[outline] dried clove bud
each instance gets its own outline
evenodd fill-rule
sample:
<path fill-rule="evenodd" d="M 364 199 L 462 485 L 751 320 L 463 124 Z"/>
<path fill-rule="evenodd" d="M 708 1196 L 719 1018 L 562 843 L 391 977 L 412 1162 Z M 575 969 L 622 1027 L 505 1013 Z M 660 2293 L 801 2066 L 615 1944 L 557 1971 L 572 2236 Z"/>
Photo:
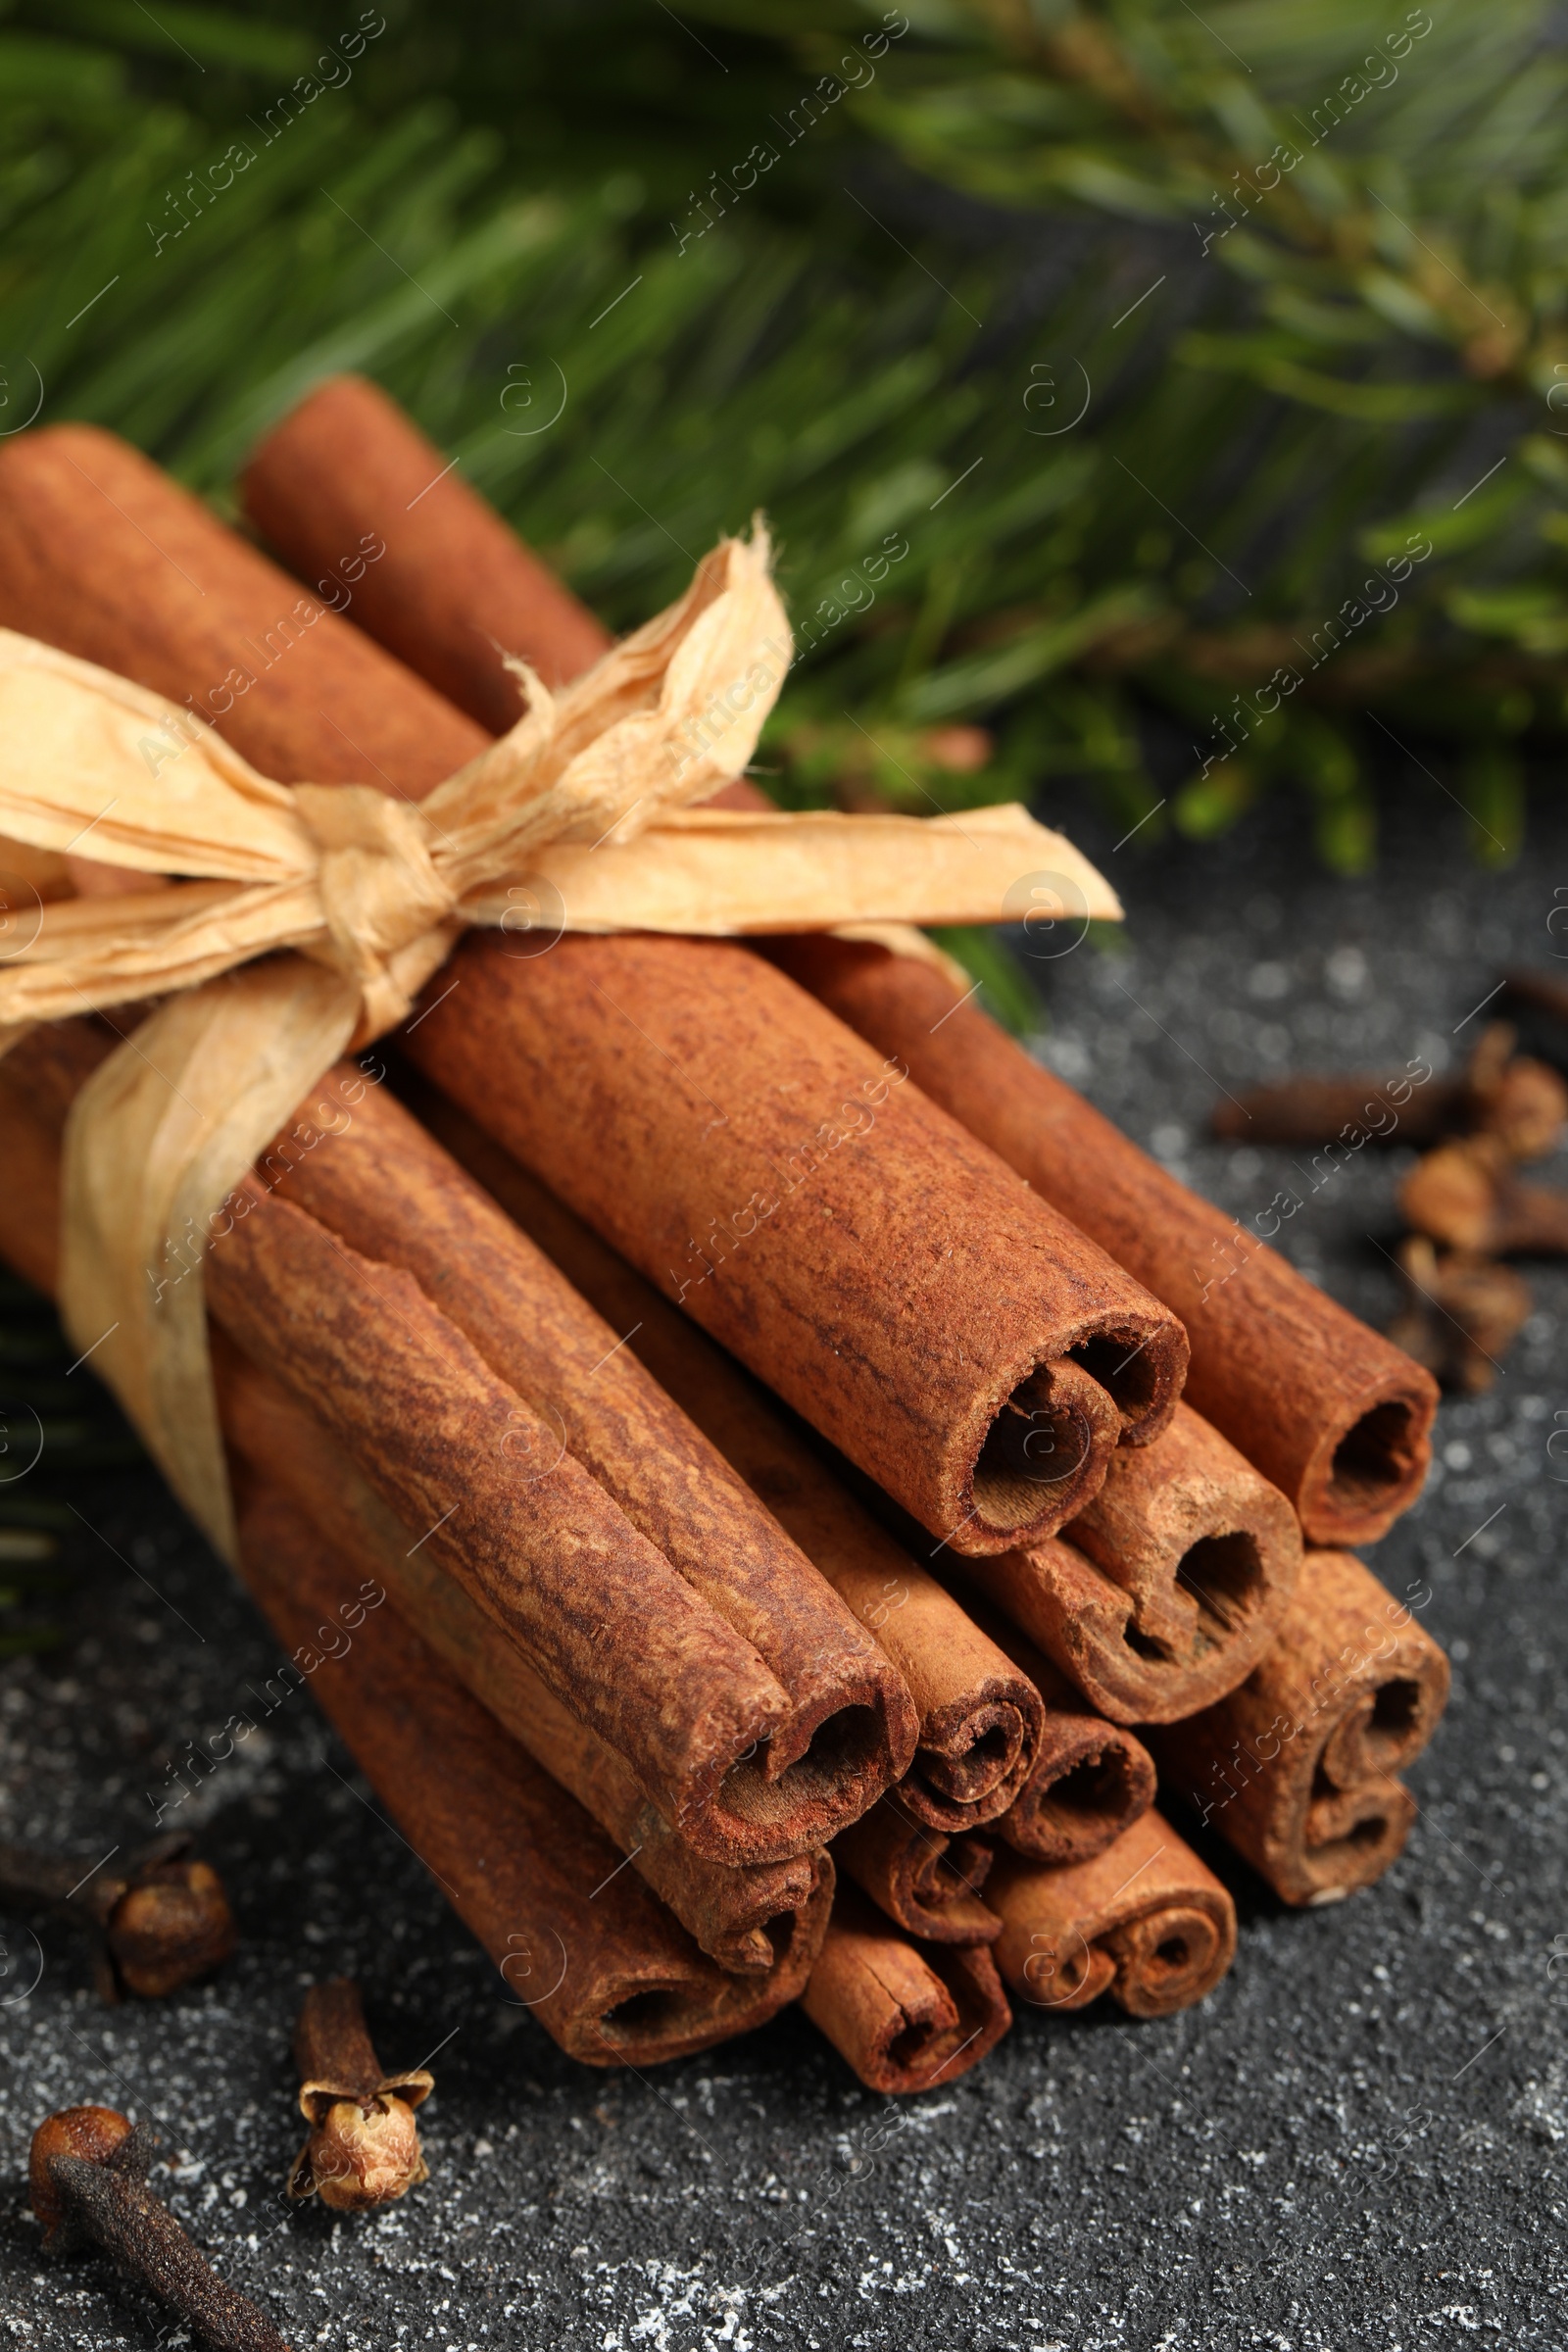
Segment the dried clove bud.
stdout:
<path fill-rule="evenodd" d="M 86 1928 L 94 1940 L 97 1986 L 105 1999 L 116 2003 L 127 1993 L 148 1999 L 165 1996 L 224 1961 L 235 1947 L 236 1929 L 222 1884 L 211 1866 L 190 1855 L 190 1838 L 172 1834 L 135 1850 L 118 1872 L 103 1868 L 83 1874 L 81 1860 L 44 1854 L 20 1846 L 0 1843 L 0 1907 L 48 1910 Z"/>
<path fill-rule="evenodd" d="M 1498 1363 L 1532 1310 L 1529 1287 L 1511 1269 L 1470 1253 L 1455 1250 L 1440 1258 L 1428 1237 L 1412 1234 L 1401 1246 L 1397 1256 L 1409 1296 L 1407 1304 L 1390 1327 L 1388 1336 L 1451 1388 L 1474 1395 L 1491 1388 Z"/>
<path fill-rule="evenodd" d="M 145 2185 L 155 2146 L 149 2133 L 114 2110 L 91 2106 L 63 2110 L 47 2118 L 34 2134 L 28 2163 L 32 2207 L 45 2228 L 44 2251 L 62 2255 L 89 2247 L 107 2256 L 122 2273 L 157 2295 L 211 2352 L 290 2352 L 284 2340 L 257 2307 L 219 2278 L 168 2208 Z"/>
<path fill-rule="evenodd" d="M 1402 1079 L 1403 1101 L 1383 1092 L 1387 1082 L 1373 1077 L 1298 1077 L 1252 1091 L 1215 1108 L 1212 1132 L 1222 1140 L 1313 1147 L 1356 1139 L 1430 1146 L 1449 1136 L 1482 1135 L 1495 1138 L 1508 1159 L 1527 1160 L 1544 1155 L 1556 1146 L 1568 1116 L 1568 1087 L 1547 1063 L 1515 1054 L 1515 1029 L 1501 1021 L 1486 1027 L 1461 1077 L 1430 1078 L 1416 1089 Z"/>
<path fill-rule="evenodd" d="M 395 2200 L 428 2178 L 413 2111 L 433 2089 L 433 2080 L 425 2069 L 385 2077 L 368 2035 L 359 1987 L 351 1980 L 339 1979 L 308 1989 L 296 2029 L 293 2049 L 302 2080 L 299 2104 L 313 2129 L 289 2175 L 286 2193 L 298 2199 L 315 2193 L 332 2210 L 360 2212 Z"/>
<path fill-rule="evenodd" d="M 1506 1152 L 1494 1137 L 1476 1137 L 1435 1150 L 1420 1160 L 1400 1187 L 1399 1200 L 1407 1224 L 1439 1243 L 1474 1255 L 1553 1254 L 1568 1252 L 1568 1195 L 1552 1188 L 1524 1184 L 1512 1172 Z"/>

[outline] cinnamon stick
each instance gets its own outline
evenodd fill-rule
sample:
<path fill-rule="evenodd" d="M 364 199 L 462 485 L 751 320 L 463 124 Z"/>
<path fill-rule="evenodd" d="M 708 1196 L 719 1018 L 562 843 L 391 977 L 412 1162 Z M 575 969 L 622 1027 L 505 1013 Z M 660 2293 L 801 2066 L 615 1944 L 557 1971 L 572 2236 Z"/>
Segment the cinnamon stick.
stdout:
<path fill-rule="evenodd" d="M 916 1949 L 853 1887 L 840 1886 L 823 1950 L 802 1999 L 806 2012 L 869 2088 L 890 2094 L 911 2093 L 952 2082 L 979 2063 L 1011 2025 L 1011 2014 L 989 1951 L 982 1945 L 928 1943 Z"/>
<path fill-rule="evenodd" d="M 779 1966 L 804 1975 L 820 1949 L 833 1888 L 833 1864 L 820 1850 L 770 1863 L 727 1865 L 702 1857 L 652 1806 L 623 1759 L 559 1700 L 511 1645 L 496 1644 L 488 1618 L 429 1556 L 321 1428 L 277 1385 L 230 1347 L 219 1353 L 219 1394 L 226 1442 L 251 1488 L 276 1487 L 311 1523 L 321 1541 L 362 1579 L 374 1580 L 412 1630 L 536 1761 L 578 1801 L 709 1955 L 730 1972 L 761 1977 Z"/>
<path fill-rule="evenodd" d="M 988 1883 L 987 1901 L 1004 1922 L 994 1954 L 1008 1987 L 1022 2001 L 1046 2009 L 1080 2009 L 1105 1991 L 1128 2013 L 1141 2019 L 1171 2014 L 1203 1999 L 1229 1969 L 1235 1954 L 1237 1915 L 1229 1893 L 1155 1810 L 1151 1810 L 1093 1860 L 1052 1868 L 1002 1855 Z"/>
<path fill-rule="evenodd" d="M 847 1491 L 773 1399 L 460 1108 L 416 1072 L 400 1072 L 399 1082 L 423 1124 L 552 1259 L 613 1329 L 752 1488 L 876 1640 L 905 1680 L 919 1716 L 919 1745 L 900 1787 L 904 1804 L 932 1829 L 963 1833 L 1006 1811 L 1033 1771 L 1043 1724 L 1039 1696 L 1028 1675 Z"/>
<path fill-rule="evenodd" d="M 643 2066 L 702 2049 L 765 2022 L 800 1991 L 804 1975 L 781 1967 L 766 1979 L 726 1973 L 703 1954 L 582 1809 L 537 1766 L 389 1608 L 374 1608 L 354 1632 L 352 1659 L 323 1661 L 312 1679 L 312 1690 L 398 1830 L 497 1966 L 510 1994 L 531 2012 L 568 2054 L 589 2064 Z M 317 1626 L 336 1608 L 353 1577 L 320 1543 L 303 1515 L 278 1494 L 250 1497 L 241 1518 L 241 1563 L 246 1582 L 286 1648 L 313 1656 Z"/>
<path fill-rule="evenodd" d="M 530 1411 L 404 1272 L 360 1256 L 304 1211 L 266 1194 L 252 1175 L 236 1190 L 235 1214 L 206 1259 L 209 1306 L 231 1338 L 316 1413 L 364 1472 L 565 1703 L 625 1757 L 647 1793 L 695 1844 L 719 1859 L 767 1857 L 808 1846 L 823 1810 L 821 1782 L 807 1782 L 805 1819 L 760 1760 L 771 1730 L 788 1719 L 788 1698 L 754 1648 L 685 1582 L 560 1443 L 556 1426 Z M 15 1050 L 0 1076 L 59 1125 L 75 1091 L 112 1041 L 89 1024 L 66 1021 L 35 1031 Z M 59 1182 L 32 1214 L 57 1222 Z M 0 1247 L 11 1220 L 0 1207 Z"/>
<path fill-rule="evenodd" d="M 1035 1641 L 1102 1713 L 1118 1723 L 1166 1722 L 1190 1714 L 1236 1686 L 1270 1645 L 1300 1568 L 1301 1539 L 1292 1506 L 1216 1432 L 1182 1403 L 1171 1426 L 1148 1448 L 1119 1450 L 1100 1497 L 1060 1538 L 989 1560 L 964 1563 L 972 1582 Z"/>
<path fill-rule="evenodd" d="M 918 1084 L 1184 1319 L 1193 1348 L 1186 1398 L 1291 1500 L 1310 1541 L 1328 1544 L 1374 1542 L 1415 1500 L 1426 1476 L 1438 1389 L 1430 1375 L 1311 1285 L 1257 1238 L 1178 1183 L 1062 1081 L 1036 1062 L 931 966 L 870 946 L 812 938 L 777 951 L 786 968 L 878 1049 L 901 1056 Z M 1275 1202 L 1254 1223 L 1272 1236 L 1293 1209 Z"/>
<path fill-rule="evenodd" d="M 910 1934 L 937 1942 L 965 1945 L 992 1942 L 1001 1932 L 1002 1921 L 987 1908 L 980 1894 L 993 1860 L 993 1848 L 982 1836 L 952 1836 L 931 1829 L 902 1803 L 899 1791 L 891 1791 L 834 1841 L 833 1858 L 839 1870 L 856 1883 L 888 1917 Z"/>
<path fill-rule="evenodd" d="M 757 1826 L 815 1845 L 859 1814 L 907 1765 L 916 1735 L 913 1709 L 901 1678 L 878 1643 L 701 1430 L 658 1384 L 628 1343 L 628 1325 L 604 1322 L 546 1256 L 400 1104 L 377 1089 L 358 1102 L 351 1124 L 315 1149 L 292 1148 L 287 1130 L 264 1160 L 277 1199 L 303 1208 L 350 1250 L 408 1275 L 554 1436 L 528 1470 L 545 1473 L 561 1442 L 686 1583 L 755 1649 L 789 1698 L 752 1776 L 747 1807 Z M 522 1467 L 521 1442 L 510 1446 L 513 1466 Z"/>
<path fill-rule="evenodd" d="M 1271 1650 L 1237 1690 L 1192 1719 L 1149 1734 L 1163 1783 L 1224 1836 L 1288 1903 L 1318 1904 L 1334 1901 L 1381 1877 L 1402 1849 L 1417 1808 L 1396 1776 L 1429 1741 L 1447 1699 L 1450 1668 L 1440 1646 L 1352 1554 L 1314 1550 Z"/>
<path fill-rule="evenodd" d="M 1040 1691 L 1047 1712 L 1035 1764 L 1007 1810 L 995 1821 L 989 1833 L 1034 1860 L 1053 1863 L 1085 1861 L 1103 1850 L 1152 1805 L 1155 1792 L 1155 1766 L 1146 1747 L 1130 1731 L 1103 1718 L 1016 1625 L 977 1598 L 973 1604 L 983 1628 L 992 1634 Z"/>
<path fill-rule="evenodd" d="M 1076 1354 L 1111 1383 L 1127 1428 L 1157 1424 L 1181 1381 L 1181 1338 L 1060 1224 L 1020 1205 L 902 1085 L 770 986 L 737 951 L 667 941 L 562 941 L 551 954 L 517 956 L 504 938 L 465 978 L 456 1032 L 446 1004 L 412 1032 L 416 1059 L 662 1285 L 688 1291 L 690 1310 L 936 1532 L 969 1549 L 1054 1514 L 1020 1490 L 1039 1482 L 1058 1506 L 1094 1463 L 1093 1401 L 1059 1362 Z M 308 401 L 258 451 L 253 473 L 267 482 L 267 528 L 288 560 L 311 562 L 318 473 L 330 466 L 336 497 L 351 485 L 341 439 L 314 440 Z M 485 567 L 479 541 L 465 553 L 456 516 L 441 573 L 415 564 L 382 488 L 363 488 L 355 512 L 386 520 L 376 597 L 408 594 L 412 612 L 455 574 L 469 599 Z M 951 1321 L 953 1344 L 981 1349 L 956 1390 L 931 1348 L 893 1364 L 887 1337 L 911 1314 L 911 1292 L 894 1274 L 906 1244 L 937 1284 L 923 1293 L 927 1322 Z M 432 479 L 442 461 L 396 413 L 377 403 L 357 428 L 377 438 L 376 483 L 397 472 L 386 442 L 402 435 L 405 465 Z M 609 1133 L 571 1072 L 614 1070 L 617 1116 Z M 476 1063 L 501 1034 L 516 1056 L 516 1082 L 503 1090 Z M 1016 1274 L 1003 1274 L 997 1250 L 1038 1276 L 1037 1307 L 1020 1318 Z M 1034 1387 L 1007 1417 L 1004 1402 L 1054 1360 L 1054 1414 Z M 992 1289 L 987 1337 L 978 1334 L 982 1278 Z M 982 1443 L 1002 1415 L 999 1433 L 973 1491 Z M 633 1131 L 641 1149 L 622 1163 L 612 1155 Z M 920 1214 L 907 1207 L 909 1187 L 929 1194 Z M 885 1386 L 899 1396 L 899 1424 L 891 1426 Z M 538 1065 L 547 1028 L 561 1050 Z M 480 1035 L 477 997 L 498 1027 Z M 978 1396 L 981 1362 L 990 1366 L 990 1396 Z M 652 1031 L 636 1006 L 659 1005 Z M 1039 1477 L 1048 1440 L 1054 1477 Z"/>

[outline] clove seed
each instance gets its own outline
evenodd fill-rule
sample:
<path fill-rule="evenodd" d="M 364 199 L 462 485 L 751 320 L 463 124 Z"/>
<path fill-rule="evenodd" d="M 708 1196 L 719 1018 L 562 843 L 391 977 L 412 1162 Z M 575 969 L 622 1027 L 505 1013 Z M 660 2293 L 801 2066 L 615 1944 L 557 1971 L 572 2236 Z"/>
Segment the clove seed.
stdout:
<path fill-rule="evenodd" d="M 341 2212 L 363 2211 L 397 2199 L 428 2178 L 413 2111 L 433 2089 L 433 2078 L 423 2069 L 386 2077 L 369 2038 L 359 1988 L 352 1981 L 340 1979 L 309 1988 L 295 2029 L 294 2051 L 302 2082 L 298 2104 L 313 2129 L 290 2173 L 286 2192 L 295 2199 L 317 2194 L 324 2205 Z"/>
<path fill-rule="evenodd" d="M 1472 1395 L 1491 1388 L 1500 1359 L 1529 1315 L 1533 1303 L 1528 1286 L 1510 1268 L 1461 1250 L 1440 1256 L 1426 1235 L 1411 1235 L 1401 1245 L 1397 1258 L 1409 1293 L 1408 1303 L 1389 1328 L 1388 1336 L 1451 1388 Z"/>
<path fill-rule="evenodd" d="M 211 2352 L 289 2352 L 289 2347 L 262 2312 L 219 2278 L 171 2212 L 145 2184 L 155 2146 L 147 2130 L 111 2109 L 87 2105 L 48 2116 L 34 2134 L 28 2163 L 32 2208 L 45 2229 L 44 2251 L 60 2255 L 90 2248 L 107 2256 L 119 2270 L 160 2298 Z"/>
<path fill-rule="evenodd" d="M 1441 1147 L 1423 1157 L 1400 1185 L 1399 1201 L 1407 1223 L 1436 1242 L 1475 1255 L 1556 1254 L 1568 1252 L 1568 1193 L 1522 1182 L 1513 1174 L 1502 1147 L 1494 1138 L 1477 1137 Z"/>
<path fill-rule="evenodd" d="M 223 1886 L 213 1868 L 190 1854 L 190 1838 L 172 1834 L 135 1850 L 118 1872 L 103 1868 L 84 1875 L 81 1860 L 55 1856 L 13 1844 L 0 1844 L 0 1907 L 47 1910 L 85 1927 L 94 1940 L 97 1986 L 105 1999 L 115 2003 L 128 1993 L 145 1998 L 163 1997 L 221 1963 L 235 1948 L 236 1930 Z"/>

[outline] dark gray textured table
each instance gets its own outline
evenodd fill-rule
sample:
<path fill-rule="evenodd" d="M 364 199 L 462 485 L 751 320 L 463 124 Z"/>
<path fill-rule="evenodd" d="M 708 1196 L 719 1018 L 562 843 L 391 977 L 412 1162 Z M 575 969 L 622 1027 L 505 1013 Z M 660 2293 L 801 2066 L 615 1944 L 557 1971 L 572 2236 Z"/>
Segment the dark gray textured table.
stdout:
<path fill-rule="evenodd" d="M 1430 1580 L 1426 1621 L 1456 1665 L 1450 1713 L 1412 1782 L 1422 1809 L 1405 1855 L 1380 1887 L 1335 1909 L 1288 1915 L 1217 1850 L 1244 1915 L 1236 1971 L 1201 2010 L 1159 2024 L 1028 2014 L 980 2074 L 897 2109 L 865 2093 L 800 2018 L 648 2079 L 575 2068 L 516 2006 L 367 1794 L 305 1697 L 276 1712 L 184 1809 L 235 1894 L 245 1944 L 217 1982 L 169 2003 L 103 2010 L 70 1942 L 46 1935 L 39 1982 L 32 1941 L 12 1922 L 0 1977 L 0 2342 L 58 2347 L 150 2344 L 158 2318 L 91 2265 L 44 2264 L 22 2186 L 30 2129 L 50 2107 L 98 2099 L 151 2118 L 172 2151 L 168 2194 L 229 2278 L 258 2297 L 296 2346 L 491 2345 L 677 2352 L 715 2345 L 1015 2348 L 1406 2352 L 1469 2339 L 1553 2349 L 1568 2343 L 1561 2238 L 1568 2132 L 1565 1640 L 1555 1548 L 1568 1472 L 1545 1448 L 1568 1420 L 1567 1276 L 1533 1269 L 1538 1310 L 1492 1396 L 1445 1405 L 1432 1488 L 1372 1560 L 1394 1591 Z M 1210 849 L 1121 850 L 1089 814 L 1072 828 L 1127 896 L 1127 952 L 1079 951 L 1043 966 L 1047 1057 L 1199 1187 L 1244 1216 L 1273 1196 L 1289 1157 L 1203 1142 L 1214 1087 L 1286 1069 L 1456 1057 L 1478 1025 L 1457 1026 L 1510 958 L 1550 964 L 1552 889 L 1568 879 L 1568 821 L 1540 814 L 1529 854 L 1500 877 L 1467 861 L 1464 819 L 1430 793 L 1395 810 L 1376 881 L 1329 880 L 1289 823 Z M 186 1740 L 212 1736 L 275 1663 L 275 1644 L 150 1476 L 84 1487 L 75 1646 L 0 1669 L 0 1834 L 59 1841 L 86 1858 L 144 1831 Z M 422 2118 L 432 2180 L 400 2207 L 358 2225 L 283 2210 L 278 2187 L 299 2136 L 286 2043 L 301 1985 L 335 1969 L 360 1975 L 386 2062 L 433 2061 L 440 2088 Z M 1392 1311 L 1396 1153 L 1365 1154 L 1286 1228 L 1298 1262 L 1377 1321 Z"/>

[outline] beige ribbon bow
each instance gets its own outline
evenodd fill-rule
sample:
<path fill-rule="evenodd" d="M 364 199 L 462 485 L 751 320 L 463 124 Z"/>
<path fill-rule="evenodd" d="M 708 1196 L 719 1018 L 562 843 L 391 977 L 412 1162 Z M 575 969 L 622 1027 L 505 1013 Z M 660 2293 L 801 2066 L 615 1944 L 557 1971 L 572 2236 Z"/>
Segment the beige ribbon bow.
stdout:
<path fill-rule="evenodd" d="M 261 774 L 186 710 L 107 671 L 14 633 L 0 630 L 0 868 L 5 840 L 186 881 L 114 899 L 63 899 L 14 911 L 11 946 L 0 946 L 0 1052 L 31 1023 L 152 997 L 169 997 L 81 1091 L 67 1132 L 61 1294 L 70 1336 L 105 1373 L 187 1506 L 230 1556 L 235 1535 L 207 1351 L 198 1259 L 216 1210 L 279 1126 L 340 1054 L 395 1027 L 468 923 L 538 933 L 644 929 L 710 934 L 1004 920 L 1020 883 L 1045 874 L 1076 912 L 1115 917 L 1115 896 L 1072 847 L 1014 807 L 953 818 L 730 812 L 689 808 L 746 767 L 792 658 L 789 626 L 769 574 L 767 534 L 759 523 L 750 541 L 725 540 L 703 562 L 684 596 L 557 696 L 514 660 L 528 708 L 514 729 L 414 806 L 363 786 L 278 783 Z"/>

